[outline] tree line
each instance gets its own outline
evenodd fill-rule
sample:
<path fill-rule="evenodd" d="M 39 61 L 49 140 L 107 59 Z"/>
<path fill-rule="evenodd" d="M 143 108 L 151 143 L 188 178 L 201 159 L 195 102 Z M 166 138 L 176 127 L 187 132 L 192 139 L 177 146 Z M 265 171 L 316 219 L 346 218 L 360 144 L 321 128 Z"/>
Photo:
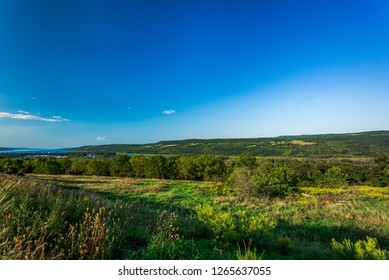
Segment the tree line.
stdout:
<path fill-rule="evenodd" d="M 21 175 L 29 173 L 57 175 L 62 174 L 81 175 L 116 176 L 142 178 L 173 179 L 218 181 L 224 180 L 229 172 L 224 158 L 220 157 L 204 155 L 198 156 L 166 157 L 159 155 L 148 156 L 138 155 L 131 156 L 123 155 L 118 155 L 114 157 L 101 157 L 93 159 L 83 158 L 36 158 L 32 159 L 12 158 L 0 158 L 0 172 L 10 174 L 17 174 Z"/>
<path fill-rule="evenodd" d="M 248 152 L 232 158 L 208 155 L 192 156 L 181 156 L 167 157 L 159 155 L 146 156 L 142 155 L 129 156 L 125 155 L 117 155 L 113 157 L 99 157 L 94 159 L 84 158 L 34 158 L 30 159 L 16 158 L 0 158 L 0 173 L 24 175 L 29 173 L 58 175 L 60 174 L 79 175 L 118 176 L 126 177 L 207 181 L 224 182 L 226 187 L 230 187 L 243 193 L 251 195 L 258 193 L 264 193 L 276 195 L 297 186 L 336 186 L 366 184 L 384 187 L 389 185 L 389 159 L 387 155 L 370 162 L 355 162 L 344 160 L 322 160 L 282 158 L 284 159 L 257 158 Z"/>

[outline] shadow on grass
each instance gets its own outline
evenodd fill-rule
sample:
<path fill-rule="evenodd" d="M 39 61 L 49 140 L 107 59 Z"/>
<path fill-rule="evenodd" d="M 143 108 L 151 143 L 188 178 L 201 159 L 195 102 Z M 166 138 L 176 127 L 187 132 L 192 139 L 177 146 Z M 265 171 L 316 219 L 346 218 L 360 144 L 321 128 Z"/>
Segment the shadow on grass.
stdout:
<path fill-rule="evenodd" d="M 130 192 L 120 193 L 112 193 L 108 187 L 106 191 L 102 190 L 83 188 L 82 185 L 89 184 L 94 184 L 90 181 L 60 179 L 58 180 L 45 181 L 64 190 L 69 190 L 72 194 L 80 196 L 95 198 L 103 200 L 108 200 L 114 203 L 119 201 L 138 205 L 133 209 L 137 213 L 128 213 L 128 216 L 134 216 L 134 220 L 129 221 L 132 223 L 126 232 L 125 240 L 122 244 L 129 244 L 127 250 L 140 252 L 149 246 L 150 239 L 156 232 L 158 225 L 158 220 L 162 212 L 166 211 L 170 213 L 174 211 L 178 213 L 178 218 L 175 225 L 180 228 L 179 232 L 181 236 L 185 236 L 185 240 L 192 241 L 194 245 L 198 244 L 202 244 L 206 241 L 208 248 L 209 252 L 201 252 L 201 256 L 215 256 L 212 252 L 215 241 L 211 231 L 203 226 L 199 222 L 194 214 L 194 210 L 190 206 L 185 207 L 175 204 L 170 204 L 169 201 L 155 201 L 153 197 L 143 197 L 138 194 Z M 258 252 L 264 252 L 263 258 L 268 259 L 336 259 L 331 247 L 331 241 L 334 237 L 338 242 L 348 238 L 353 242 L 359 240 L 363 240 L 368 236 L 375 238 L 379 241 L 380 247 L 387 250 L 389 249 L 389 236 L 380 233 L 372 228 L 366 229 L 361 229 L 354 225 L 328 225 L 318 224 L 319 221 L 313 221 L 297 224 L 291 222 L 283 219 L 278 219 L 276 228 L 274 229 L 272 238 L 264 245 L 257 248 Z M 291 240 L 291 245 L 282 243 L 282 237 L 288 236 Z M 231 243 L 229 248 L 222 249 L 234 252 L 235 243 Z M 122 217 L 127 219 L 127 212 Z M 97 183 L 102 183 L 102 181 L 97 181 Z"/>
<path fill-rule="evenodd" d="M 337 259 L 331 247 L 331 241 L 334 239 L 339 242 L 349 238 L 353 243 L 359 240 L 365 240 L 367 236 L 377 239 L 381 248 L 384 249 L 389 250 L 389 236 L 376 231 L 372 229 L 366 230 L 353 226 L 339 225 L 329 226 L 306 224 L 293 224 L 287 221 L 280 219 L 278 222 L 274 232 L 277 237 L 288 236 L 293 242 L 294 248 L 286 255 L 294 259 L 317 259 L 321 260 L 328 259 Z M 272 252 L 268 252 L 272 256 Z"/>
<path fill-rule="evenodd" d="M 71 179 L 73 180 L 67 179 L 61 179 L 43 178 L 39 178 L 40 181 L 52 184 L 57 184 L 62 186 L 71 185 L 82 185 L 101 184 L 105 184 L 109 183 L 109 181 L 97 180 L 77 180 Z"/>

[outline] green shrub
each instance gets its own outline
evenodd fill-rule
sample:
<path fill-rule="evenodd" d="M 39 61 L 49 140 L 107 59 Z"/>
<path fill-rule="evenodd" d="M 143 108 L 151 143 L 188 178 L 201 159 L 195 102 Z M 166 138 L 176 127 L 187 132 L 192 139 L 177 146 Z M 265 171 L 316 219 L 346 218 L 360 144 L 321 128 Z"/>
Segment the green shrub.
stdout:
<path fill-rule="evenodd" d="M 292 187 L 296 185 L 296 177 L 294 172 L 291 168 L 285 167 L 275 167 L 264 172 L 260 172 L 256 173 L 254 177 L 255 191 L 257 194 L 262 195 L 273 197 L 283 197 L 288 193 L 292 191 Z"/>
<path fill-rule="evenodd" d="M 279 197 L 283 197 L 293 190 L 293 188 L 298 183 L 294 172 L 291 168 L 283 167 L 273 167 L 263 168 L 259 167 L 258 169 L 252 170 L 248 168 L 236 168 L 226 182 L 227 186 L 232 187 L 235 193 L 242 196 L 256 196 Z"/>
<path fill-rule="evenodd" d="M 246 152 L 238 156 L 236 163 L 236 167 L 240 168 L 241 167 L 246 167 L 250 169 L 253 169 L 257 167 L 258 165 L 257 161 L 255 156 L 248 152 Z"/>
<path fill-rule="evenodd" d="M 287 255 L 293 248 L 293 242 L 289 236 L 280 236 L 282 237 L 279 237 L 278 236 L 276 245 L 277 249 L 282 253 L 280 254 Z"/>
<path fill-rule="evenodd" d="M 254 171 L 247 168 L 235 168 L 232 174 L 227 178 L 226 182 L 226 186 L 233 190 L 234 193 L 239 196 L 251 196 L 256 195 L 255 190 L 255 185 L 253 179 Z"/>
<path fill-rule="evenodd" d="M 322 186 L 331 187 L 339 187 L 347 185 L 346 176 L 340 167 L 336 166 L 333 166 L 326 171 L 323 178 L 320 183 Z"/>
<path fill-rule="evenodd" d="M 365 240 L 359 240 L 353 243 L 348 239 L 344 239 L 342 242 L 338 242 L 334 239 L 332 239 L 331 245 L 336 257 L 336 258 L 350 260 L 350 259 L 365 260 L 389 260 L 389 251 L 380 248 L 377 239 L 367 236 Z"/>
<path fill-rule="evenodd" d="M 216 195 L 222 196 L 223 195 L 230 195 L 233 193 L 233 189 L 230 185 L 219 182 L 218 182 L 211 185 L 210 190 L 210 192 Z"/>
<path fill-rule="evenodd" d="M 247 241 L 251 240 L 255 244 L 263 244 L 270 237 L 275 226 L 275 222 L 271 221 L 264 216 L 259 216 L 251 214 L 246 211 L 234 211 L 236 212 L 216 210 L 208 205 L 202 206 L 198 204 L 195 208 L 198 219 L 206 225 L 213 233 L 215 237 L 227 241 L 236 241 L 238 242 L 246 240 Z"/>

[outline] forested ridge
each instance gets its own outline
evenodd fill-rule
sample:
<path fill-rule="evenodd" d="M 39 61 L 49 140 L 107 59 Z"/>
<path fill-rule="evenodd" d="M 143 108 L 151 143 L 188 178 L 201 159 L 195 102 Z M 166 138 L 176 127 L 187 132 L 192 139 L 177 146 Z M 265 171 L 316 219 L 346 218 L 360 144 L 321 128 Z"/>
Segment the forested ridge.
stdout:
<path fill-rule="evenodd" d="M 161 141 L 157 143 L 147 144 L 119 144 L 92 146 L 86 146 L 70 149 L 71 152 L 104 153 L 156 154 L 171 155 L 201 155 L 203 154 L 225 156 L 236 156 L 248 152 L 256 156 L 275 157 L 309 157 L 313 158 L 354 157 L 378 157 L 389 154 L 389 131 L 376 131 L 374 132 L 364 132 L 358 133 L 336 134 L 307 135 L 295 136 L 284 136 L 269 138 L 227 139 L 193 139 L 169 141 Z"/>

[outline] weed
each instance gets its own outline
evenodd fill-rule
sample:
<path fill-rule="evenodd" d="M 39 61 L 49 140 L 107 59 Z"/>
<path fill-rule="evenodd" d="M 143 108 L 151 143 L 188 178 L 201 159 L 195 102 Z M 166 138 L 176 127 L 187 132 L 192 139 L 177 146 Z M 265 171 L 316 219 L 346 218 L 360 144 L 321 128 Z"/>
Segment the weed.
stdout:
<path fill-rule="evenodd" d="M 228 211 L 215 210 L 215 209 L 208 205 L 202 206 L 198 204 L 195 208 L 198 219 L 206 225 L 213 233 L 215 238 L 220 238 L 227 241 L 236 241 L 251 240 L 256 244 L 263 244 L 270 235 L 275 226 L 275 222 L 271 221 L 264 216 L 250 214 L 246 211 L 242 210 L 232 212 Z"/>
<path fill-rule="evenodd" d="M 333 250 L 337 258 L 344 259 L 370 260 L 389 260 L 389 250 L 381 249 L 376 238 L 372 238 L 367 235 L 365 240 L 358 240 L 354 243 L 348 239 L 344 239 L 341 243 L 332 238 L 331 245 Z"/>
<path fill-rule="evenodd" d="M 240 247 L 238 243 L 238 249 L 236 252 L 236 256 L 238 260 L 261 260 L 263 256 L 259 256 L 257 253 L 257 249 L 255 248 L 251 249 L 252 244 L 252 240 L 250 240 L 246 246 L 246 242 L 243 242 L 244 246 L 244 252 L 242 252 Z"/>

